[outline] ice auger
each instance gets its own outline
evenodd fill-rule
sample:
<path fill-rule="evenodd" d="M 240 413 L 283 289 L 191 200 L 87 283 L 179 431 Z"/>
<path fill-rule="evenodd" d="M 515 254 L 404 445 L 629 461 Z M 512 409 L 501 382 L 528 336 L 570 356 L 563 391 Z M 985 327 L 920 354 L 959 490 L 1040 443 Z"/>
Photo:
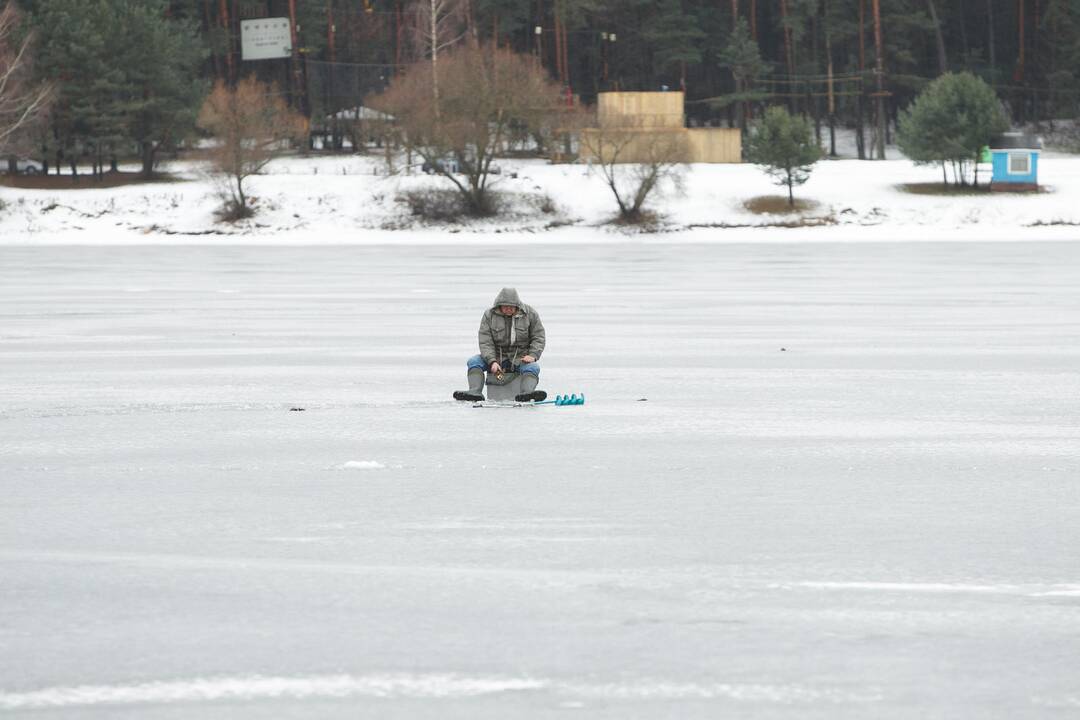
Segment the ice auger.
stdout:
<path fill-rule="evenodd" d="M 585 404 L 585 398 L 584 394 L 580 395 L 574 394 L 568 395 L 556 395 L 554 399 L 533 403 L 534 405 L 549 404 L 560 406 L 581 405 Z"/>

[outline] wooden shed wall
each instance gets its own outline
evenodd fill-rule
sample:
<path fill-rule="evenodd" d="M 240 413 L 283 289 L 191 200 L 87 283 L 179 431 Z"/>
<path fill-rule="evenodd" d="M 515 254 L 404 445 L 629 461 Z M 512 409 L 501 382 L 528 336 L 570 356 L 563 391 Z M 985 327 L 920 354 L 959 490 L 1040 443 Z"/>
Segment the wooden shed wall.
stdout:
<path fill-rule="evenodd" d="M 683 110 L 684 94 L 680 91 L 674 92 L 614 92 L 600 93 L 598 97 L 598 121 L 601 129 L 622 128 L 681 128 L 685 125 Z"/>
<path fill-rule="evenodd" d="M 701 163 L 738 163 L 742 162 L 741 135 L 740 129 L 735 128 L 693 128 L 687 130 L 688 136 L 688 152 L 692 162 Z"/>
<path fill-rule="evenodd" d="M 603 150 L 605 155 L 615 143 L 621 146 L 617 163 L 634 163 L 649 162 L 657 149 L 668 152 L 675 151 L 680 162 L 697 163 L 741 163 L 741 137 L 739 129 L 704 128 L 698 129 L 648 129 L 626 128 L 615 130 L 582 129 L 580 155 L 583 160 L 597 159 L 594 150 Z"/>

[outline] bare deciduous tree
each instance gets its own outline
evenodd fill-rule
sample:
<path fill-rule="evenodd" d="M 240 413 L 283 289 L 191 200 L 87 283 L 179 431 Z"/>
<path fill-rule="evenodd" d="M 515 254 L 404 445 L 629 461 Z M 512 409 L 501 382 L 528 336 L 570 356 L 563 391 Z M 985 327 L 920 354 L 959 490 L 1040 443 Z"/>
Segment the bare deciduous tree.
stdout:
<path fill-rule="evenodd" d="M 33 84 L 31 71 L 32 59 L 32 35 L 28 33 L 19 40 L 21 17 L 13 2 L 8 2 L 0 12 L 0 154 L 7 150 L 20 131 L 24 129 L 46 109 L 52 96 L 52 87 L 47 84 Z"/>
<path fill-rule="evenodd" d="M 438 62 L 439 53 L 453 47 L 467 35 L 467 9 L 463 0 L 416 0 L 414 7 L 417 18 L 416 33 L 416 44 L 419 57 L 429 57 L 432 68 L 431 81 L 434 104 L 433 109 L 437 117 L 440 113 L 440 96 Z"/>
<path fill-rule="evenodd" d="M 514 126 L 536 127 L 558 108 L 559 88 L 533 58 L 492 46 L 468 44 L 453 48 L 435 67 L 425 62 L 416 63 L 406 72 L 397 76 L 387 91 L 373 101 L 372 105 L 393 116 L 406 148 L 420 156 L 430 170 L 448 179 L 461 194 L 469 212 L 478 216 L 493 213 L 489 191 L 494 159 L 504 148 Z M 433 72 L 439 75 L 441 113 L 436 117 L 432 92 Z"/>
<path fill-rule="evenodd" d="M 211 160 L 214 172 L 224 180 L 225 211 L 222 218 L 233 220 L 251 216 L 253 212 L 248 203 L 244 188 L 245 179 L 258 173 L 273 159 L 287 150 L 291 142 L 303 142 L 307 134 L 307 121 L 303 116 L 289 108 L 276 88 L 250 77 L 240 81 L 233 89 L 220 81 L 204 103 L 199 114 L 198 125 L 216 137 L 219 143 L 213 152 Z"/>
<path fill-rule="evenodd" d="M 686 134 L 681 132 L 599 128 L 582 131 L 581 138 L 582 155 L 588 158 L 591 171 L 599 174 L 614 196 L 619 209 L 619 221 L 636 224 L 646 219 L 645 204 L 649 196 L 667 181 L 679 187 L 682 181 L 688 151 Z"/>

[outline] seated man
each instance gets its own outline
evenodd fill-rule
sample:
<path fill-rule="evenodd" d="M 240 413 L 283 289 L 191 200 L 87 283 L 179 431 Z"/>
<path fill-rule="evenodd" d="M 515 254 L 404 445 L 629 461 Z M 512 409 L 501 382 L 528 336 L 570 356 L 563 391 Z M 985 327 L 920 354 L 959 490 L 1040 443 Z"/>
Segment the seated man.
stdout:
<path fill-rule="evenodd" d="M 503 288 L 490 308 L 482 316 L 479 332 L 479 354 L 467 360 L 469 390 L 454 392 L 454 399 L 466 401 L 480 401 L 484 399 L 483 393 L 486 369 L 500 377 L 503 373 L 518 372 L 522 377 L 521 392 L 514 399 L 519 402 L 541 401 L 547 397 L 546 392 L 537 390 L 540 368 L 537 362 L 544 349 L 546 340 L 545 330 L 537 311 L 520 301 L 517 291 L 513 288 Z"/>

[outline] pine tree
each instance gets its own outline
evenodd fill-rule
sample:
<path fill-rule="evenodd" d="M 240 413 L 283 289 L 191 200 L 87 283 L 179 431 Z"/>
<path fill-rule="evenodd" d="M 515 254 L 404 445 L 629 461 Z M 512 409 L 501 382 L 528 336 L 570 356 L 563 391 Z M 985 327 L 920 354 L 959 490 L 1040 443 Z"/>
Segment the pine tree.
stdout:
<path fill-rule="evenodd" d="M 152 175 L 158 150 L 175 144 L 193 131 L 199 106 L 208 86 L 198 75 L 198 69 L 206 53 L 193 24 L 187 21 L 167 19 L 165 0 L 110 0 L 107 19 L 125 40 L 112 54 L 114 65 L 122 70 L 121 93 L 126 135 L 138 145 L 144 178 Z"/>
<path fill-rule="evenodd" d="M 664 74 L 674 71 L 678 73 L 680 88 L 686 90 L 686 66 L 700 64 L 702 57 L 701 45 L 705 37 L 704 33 L 687 13 L 683 9 L 681 0 L 661 0 L 657 7 L 656 16 L 648 29 L 642 33 L 654 46 L 654 59 L 657 70 Z"/>
<path fill-rule="evenodd" d="M 805 183 L 814 165 L 821 156 L 821 152 L 814 140 L 811 125 L 805 117 L 791 116 L 785 108 L 777 106 L 768 109 L 763 117 L 755 126 L 746 147 L 746 160 L 759 165 L 773 178 L 776 183 L 788 187 L 789 206 L 794 206 L 793 187 Z"/>
<path fill-rule="evenodd" d="M 745 131 L 749 114 L 748 110 L 750 102 L 763 98 L 764 94 L 754 89 L 755 81 L 767 72 L 769 66 L 762 59 L 757 42 L 751 37 L 749 27 L 745 19 L 739 18 L 730 34 L 727 45 L 720 54 L 720 65 L 726 67 L 731 71 L 735 89 L 734 93 L 722 99 L 722 104 L 735 103 L 738 110 L 738 125 Z"/>
<path fill-rule="evenodd" d="M 990 142 L 993 136 L 1007 130 L 1008 122 L 993 89 L 982 80 L 969 73 L 947 73 L 931 83 L 909 108 L 902 112 L 899 120 L 898 141 L 901 150 L 912 160 L 918 163 L 943 165 L 952 164 L 954 176 L 961 185 L 966 184 L 966 169 L 970 163 L 976 168 L 974 180 L 978 186 L 977 164 L 982 148 Z"/>
<path fill-rule="evenodd" d="M 107 42 L 100 22 L 95 22 L 86 5 L 78 0 L 44 0 L 39 3 L 33 20 L 41 43 L 36 72 L 40 78 L 53 80 L 57 85 L 57 99 L 52 108 L 50 123 L 53 130 L 46 136 L 48 152 L 54 153 L 57 172 L 66 158 L 75 174 L 79 157 L 94 147 L 105 133 L 104 128 L 114 128 L 119 113 L 111 87 L 116 81 L 116 74 L 107 64 Z"/>
<path fill-rule="evenodd" d="M 79 0 L 39 0 L 34 22 L 43 43 L 37 71 L 43 77 L 56 79 L 60 87 L 52 121 L 57 153 L 66 155 L 74 171 L 78 158 L 89 155 L 98 169 L 106 152 L 111 155 L 121 144 L 133 145 L 140 155 L 144 177 L 152 173 L 158 149 L 176 142 L 193 129 L 195 117 L 207 84 L 199 76 L 199 66 L 206 52 L 192 22 L 168 19 L 166 0 L 96 0 L 92 4 Z"/>

